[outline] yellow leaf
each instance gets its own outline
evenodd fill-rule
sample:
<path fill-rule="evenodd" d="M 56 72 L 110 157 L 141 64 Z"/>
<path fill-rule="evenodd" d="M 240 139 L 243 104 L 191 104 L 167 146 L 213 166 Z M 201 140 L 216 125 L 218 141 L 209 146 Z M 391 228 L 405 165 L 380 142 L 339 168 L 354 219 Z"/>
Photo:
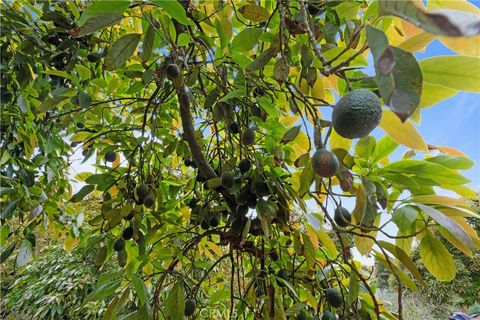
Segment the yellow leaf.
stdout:
<path fill-rule="evenodd" d="M 319 230 L 317 234 L 318 234 L 318 238 L 322 244 L 327 254 L 329 259 L 336 258 L 338 254 L 338 252 L 334 242 L 327 233 L 323 230 Z"/>
<path fill-rule="evenodd" d="M 370 253 L 374 244 L 374 243 L 373 239 L 356 235 L 354 238 L 355 247 L 359 252 L 360 254 L 365 256 L 366 255 Z"/>
<path fill-rule="evenodd" d="M 459 150 L 451 147 L 445 146 L 436 146 L 437 149 L 444 153 L 448 155 L 457 156 L 468 157 L 468 156 Z"/>
<path fill-rule="evenodd" d="M 418 195 L 420 196 L 415 196 L 411 199 L 414 201 L 423 203 L 428 204 L 440 205 L 453 206 L 457 206 L 469 208 L 469 205 L 464 200 L 440 195 Z"/>
<path fill-rule="evenodd" d="M 445 247 L 440 240 L 435 237 L 430 233 L 427 233 L 422 239 L 419 246 L 421 259 L 428 271 L 436 278 L 441 281 L 450 281 L 454 279 L 456 274 L 456 268 L 455 263 L 451 255 Z"/>
<path fill-rule="evenodd" d="M 357 189 L 356 198 L 356 204 L 354 210 L 352 211 L 352 215 L 353 219 L 352 224 L 358 224 L 361 220 L 364 214 L 366 206 L 366 193 L 363 184 L 360 184 Z"/>
<path fill-rule="evenodd" d="M 424 108 L 436 105 L 436 104 L 453 96 L 458 93 L 458 90 L 451 89 L 441 85 L 431 84 L 424 81 L 422 89 L 421 102 L 420 100 L 419 108 Z"/>
<path fill-rule="evenodd" d="M 337 149 L 343 149 L 347 151 L 349 151 L 352 143 L 352 140 L 345 138 L 341 136 L 334 130 L 332 130 L 330 137 L 330 147 L 332 150 Z"/>
<path fill-rule="evenodd" d="M 471 249 L 460 241 L 447 230 L 448 229 L 443 228 L 439 228 L 439 230 L 443 237 L 449 241 L 452 244 L 459 250 L 463 252 L 466 256 L 472 257 L 473 253 Z"/>
<path fill-rule="evenodd" d="M 403 123 L 401 121 L 392 111 L 388 110 L 384 110 L 382 118 L 380 122 L 380 126 L 392 139 L 398 143 L 406 146 L 413 149 L 426 152 L 428 151 L 427 145 L 424 140 L 415 127 L 409 120 Z"/>
<path fill-rule="evenodd" d="M 290 143 L 290 145 L 293 149 L 295 154 L 294 154 L 293 158 L 295 159 L 306 153 L 308 149 L 309 143 L 309 139 L 305 132 L 304 131 L 300 131 L 300 132 L 294 141 Z"/>
<path fill-rule="evenodd" d="M 439 37 L 439 40 L 444 44 L 450 49 L 455 52 L 461 55 L 474 56 L 480 56 L 480 36 L 475 36 L 467 38 L 461 37 Z"/>
<path fill-rule="evenodd" d="M 442 9 L 451 9 L 455 10 L 468 12 L 472 13 L 476 15 L 480 14 L 480 9 L 478 8 L 472 3 L 466 0 L 457 0 L 453 1 L 453 0 L 448 1 L 442 0 L 431 0 L 427 1 L 427 11 L 439 10 Z"/>
<path fill-rule="evenodd" d="M 319 245 L 318 238 L 315 232 L 311 226 L 310 225 L 306 225 L 306 230 L 309 237 L 315 249 L 319 249 Z"/>
<path fill-rule="evenodd" d="M 72 250 L 74 243 L 75 239 L 69 235 L 65 238 L 64 243 L 66 252 L 70 252 Z"/>
<path fill-rule="evenodd" d="M 313 97 L 324 100 L 325 98 L 325 85 L 323 81 L 323 78 L 319 76 L 317 76 L 317 80 L 316 80 L 314 85 L 311 91 Z"/>
<path fill-rule="evenodd" d="M 474 242 L 476 246 L 480 248 L 480 238 L 475 229 L 469 224 L 465 218 L 461 217 L 451 217 L 451 219 L 457 222 L 467 233 L 471 237 Z"/>
<path fill-rule="evenodd" d="M 222 252 L 220 248 L 214 243 L 210 241 L 207 241 L 206 243 L 207 245 L 216 255 L 221 256 L 222 254 Z"/>
<path fill-rule="evenodd" d="M 443 190 L 444 189 L 451 190 L 455 192 L 459 195 L 463 197 L 469 198 L 473 198 L 477 196 L 476 195 L 475 191 L 470 188 L 466 186 L 460 185 L 442 185 Z"/>
<path fill-rule="evenodd" d="M 413 24 L 406 20 L 403 20 L 402 18 L 401 25 L 402 23 L 402 28 L 404 33 L 407 37 L 408 38 L 412 37 L 421 32 L 423 32 L 424 31 Z"/>
<path fill-rule="evenodd" d="M 407 39 L 399 44 L 398 47 L 406 51 L 414 53 L 415 52 L 423 50 L 429 44 L 436 38 L 436 36 L 430 33 L 426 32 L 421 32 L 414 36 Z"/>
<path fill-rule="evenodd" d="M 292 115 L 294 116 L 287 116 L 281 117 L 280 116 L 279 121 L 283 126 L 287 127 L 290 127 L 294 125 L 298 120 L 299 116 L 298 116 Z"/>

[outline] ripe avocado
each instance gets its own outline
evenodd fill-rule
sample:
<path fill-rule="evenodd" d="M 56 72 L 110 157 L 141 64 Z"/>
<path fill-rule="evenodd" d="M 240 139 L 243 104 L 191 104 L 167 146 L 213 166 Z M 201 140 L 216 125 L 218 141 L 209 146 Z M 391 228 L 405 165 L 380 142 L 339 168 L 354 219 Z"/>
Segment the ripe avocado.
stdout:
<path fill-rule="evenodd" d="M 378 125 L 382 116 L 382 110 L 379 98 L 371 91 L 364 89 L 360 89 L 358 90 L 353 90 L 342 97 L 334 107 L 332 115 L 332 123 L 335 130 L 342 137 L 350 139 L 359 138 L 366 136 Z"/>
<path fill-rule="evenodd" d="M 241 137 L 241 141 L 243 145 L 252 145 L 255 141 L 255 132 L 253 129 L 249 128 L 248 128 L 243 131 L 242 132 Z"/>
<path fill-rule="evenodd" d="M 118 252 L 124 249 L 125 247 L 125 241 L 122 239 L 117 239 L 114 244 L 113 249 L 114 247 L 114 250 Z"/>
<path fill-rule="evenodd" d="M 235 178 L 233 174 L 230 172 L 224 172 L 221 176 L 221 182 L 224 187 L 228 189 L 232 188 L 235 182 Z"/>
<path fill-rule="evenodd" d="M 325 149 L 318 149 L 314 154 L 312 158 L 312 163 L 315 173 L 320 176 L 325 178 L 329 178 L 335 175 L 335 174 L 339 168 L 339 162 L 337 157 L 331 152 Z"/>
<path fill-rule="evenodd" d="M 238 167 L 239 169 L 242 174 L 243 174 L 249 171 L 251 167 L 251 164 L 249 160 L 247 159 L 243 159 L 239 162 Z"/>
<path fill-rule="evenodd" d="M 267 195 L 269 192 L 268 184 L 263 181 L 259 180 L 255 180 L 252 185 L 252 190 L 257 196 L 261 197 Z"/>
<path fill-rule="evenodd" d="M 147 196 L 149 192 L 149 186 L 146 184 L 141 184 L 137 189 L 137 194 L 139 199 L 143 201 Z"/>
<path fill-rule="evenodd" d="M 334 313 L 330 311 L 324 311 L 321 320 L 335 320 L 336 318 L 335 313 Z"/>
<path fill-rule="evenodd" d="M 248 214 L 249 207 L 245 205 L 240 205 L 236 207 L 236 216 L 246 216 L 247 212 Z"/>
<path fill-rule="evenodd" d="M 88 61 L 93 63 L 96 62 L 100 59 L 100 55 L 97 53 L 90 53 L 87 55 L 87 59 Z"/>
<path fill-rule="evenodd" d="M 81 129 L 85 127 L 85 126 L 83 122 L 77 122 L 76 124 L 77 128 Z"/>
<path fill-rule="evenodd" d="M 148 208 L 153 207 L 155 202 L 155 199 L 153 195 L 154 194 L 150 194 L 144 199 L 143 204 Z"/>
<path fill-rule="evenodd" d="M 210 217 L 209 222 L 210 226 L 214 228 L 218 226 L 219 224 L 219 217 L 216 215 L 214 215 Z"/>
<path fill-rule="evenodd" d="M 234 121 L 229 124 L 229 131 L 233 134 L 238 134 L 240 132 L 240 128 L 237 122 Z"/>
<path fill-rule="evenodd" d="M 167 77 L 171 80 L 177 78 L 181 73 L 180 69 L 177 64 L 169 64 L 168 66 L 167 64 L 166 71 Z"/>
<path fill-rule="evenodd" d="M 209 220 L 205 218 L 205 219 L 202 220 L 201 225 L 200 225 L 203 230 L 208 230 L 210 226 L 209 224 Z"/>
<path fill-rule="evenodd" d="M 193 299 L 187 299 L 185 302 L 185 316 L 191 316 L 194 314 L 196 306 L 196 301 Z"/>
<path fill-rule="evenodd" d="M 108 151 L 105 155 L 105 161 L 110 162 L 111 162 L 115 161 L 116 157 L 117 157 L 116 152 L 111 150 L 112 151 Z"/>
<path fill-rule="evenodd" d="M 122 238 L 125 240 L 129 240 L 131 239 L 133 235 L 133 231 L 134 231 L 132 226 L 128 226 L 130 227 L 125 228 L 122 233 Z"/>
<path fill-rule="evenodd" d="M 345 208 L 340 206 L 336 208 L 334 214 L 334 219 L 338 226 L 339 225 L 341 227 L 346 227 L 350 224 L 351 220 L 351 215 L 349 211 Z"/>
<path fill-rule="evenodd" d="M 337 289 L 333 288 L 328 288 L 326 291 L 326 299 L 329 305 L 335 308 L 338 308 L 342 306 L 343 304 L 343 298 L 341 294 Z"/>

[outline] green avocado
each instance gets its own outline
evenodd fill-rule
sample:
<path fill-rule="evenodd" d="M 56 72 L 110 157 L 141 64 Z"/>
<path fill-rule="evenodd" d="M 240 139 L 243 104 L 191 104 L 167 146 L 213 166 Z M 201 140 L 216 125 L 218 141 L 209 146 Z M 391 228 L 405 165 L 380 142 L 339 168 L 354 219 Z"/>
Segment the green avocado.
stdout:
<path fill-rule="evenodd" d="M 360 89 L 358 90 L 353 90 L 342 97 L 334 107 L 332 115 L 332 123 L 335 130 L 342 137 L 350 139 L 360 138 L 366 136 L 377 127 L 382 116 L 382 108 L 379 98 L 371 91 L 364 89 Z"/>
<path fill-rule="evenodd" d="M 343 298 L 341 294 L 337 289 L 333 288 L 328 288 L 326 292 L 326 299 L 329 305 L 335 308 L 338 308 L 342 306 L 343 304 Z"/>
<path fill-rule="evenodd" d="M 144 202 L 143 202 L 146 207 L 149 208 L 153 207 L 155 202 L 155 198 L 154 198 L 153 194 L 149 194 L 144 200 Z"/>
<path fill-rule="evenodd" d="M 307 318 L 307 316 L 304 310 L 300 310 L 297 314 L 296 316 L 296 320 L 306 320 Z"/>
<path fill-rule="evenodd" d="M 312 163 L 315 173 L 320 176 L 325 178 L 329 178 L 335 175 L 335 174 L 339 168 L 339 161 L 337 157 L 331 152 L 325 149 L 318 149 L 314 154 L 312 158 Z"/>
<path fill-rule="evenodd" d="M 239 163 L 238 166 L 240 170 L 241 173 L 243 174 L 249 171 L 251 167 L 251 165 L 250 161 L 246 159 L 242 159 Z"/>
<path fill-rule="evenodd" d="M 125 241 L 123 239 L 120 239 L 116 240 L 113 247 L 115 251 L 119 252 L 120 251 L 124 249 L 125 247 Z"/>
<path fill-rule="evenodd" d="M 321 320 L 335 320 L 336 318 L 335 313 L 334 313 L 330 311 L 324 311 Z"/>
<path fill-rule="evenodd" d="M 241 137 L 241 141 L 243 145 L 252 145 L 255 141 L 256 136 L 254 130 L 250 128 L 248 128 L 243 131 L 242 132 Z"/>
<path fill-rule="evenodd" d="M 230 172 L 224 172 L 221 176 L 221 182 L 223 186 L 224 187 L 228 189 L 232 188 L 235 182 L 235 178 L 233 174 Z"/>
<path fill-rule="evenodd" d="M 185 311 L 184 313 L 186 317 L 191 316 L 194 314 L 196 306 L 196 301 L 193 299 L 187 299 L 185 302 Z"/>
<path fill-rule="evenodd" d="M 345 208 L 340 206 L 336 208 L 334 214 L 334 220 L 337 224 L 338 226 L 342 227 L 346 227 L 350 224 L 351 220 L 351 215 L 349 211 Z"/>
<path fill-rule="evenodd" d="M 110 162 L 116 161 L 115 160 L 117 156 L 115 151 L 108 151 L 105 155 L 105 161 Z"/>
<path fill-rule="evenodd" d="M 139 199 L 143 201 L 147 196 L 149 192 L 149 186 L 146 184 L 141 184 L 137 189 L 137 194 Z"/>

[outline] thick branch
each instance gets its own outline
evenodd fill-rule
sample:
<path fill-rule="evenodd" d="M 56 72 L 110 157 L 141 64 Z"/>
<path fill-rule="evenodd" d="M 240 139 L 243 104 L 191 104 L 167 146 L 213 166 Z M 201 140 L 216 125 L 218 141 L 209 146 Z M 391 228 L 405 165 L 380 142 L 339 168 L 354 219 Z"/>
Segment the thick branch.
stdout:
<path fill-rule="evenodd" d="M 184 134 L 192 154 L 194 160 L 202 175 L 207 179 L 209 179 L 217 177 L 216 173 L 208 163 L 204 156 L 200 147 L 195 137 L 194 129 L 192 119 L 190 112 L 190 106 L 189 99 L 184 87 L 177 88 L 177 94 L 180 108 L 180 112 Z"/>

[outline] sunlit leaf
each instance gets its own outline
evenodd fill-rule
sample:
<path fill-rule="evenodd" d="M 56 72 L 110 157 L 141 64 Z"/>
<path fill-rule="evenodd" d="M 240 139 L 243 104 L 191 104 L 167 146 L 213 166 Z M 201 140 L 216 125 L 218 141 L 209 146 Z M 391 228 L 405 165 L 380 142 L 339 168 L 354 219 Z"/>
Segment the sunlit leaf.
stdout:
<path fill-rule="evenodd" d="M 119 67 L 125 63 L 131 56 L 135 51 L 138 44 L 140 40 L 141 36 L 140 34 L 128 34 L 123 36 L 114 43 L 109 49 L 107 55 L 105 59 L 105 64 L 108 70 L 113 70 Z"/>
<path fill-rule="evenodd" d="M 427 269 L 437 280 L 442 281 L 450 281 L 454 279 L 456 274 L 456 269 L 454 261 L 451 255 L 439 239 L 435 238 L 431 233 L 427 233 L 421 240 L 419 250 L 420 248 L 420 255 L 423 263 Z"/>
<path fill-rule="evenodd" d="M 427 145 L 420 134 L 415 127 L 409 120 L 403 123 L 398 119 L 392 111 L 384 110 L 380 123 L 380 127 L 396 142 L 404 145 L 416 150 L 423 151 L 428 151 Z"/>

